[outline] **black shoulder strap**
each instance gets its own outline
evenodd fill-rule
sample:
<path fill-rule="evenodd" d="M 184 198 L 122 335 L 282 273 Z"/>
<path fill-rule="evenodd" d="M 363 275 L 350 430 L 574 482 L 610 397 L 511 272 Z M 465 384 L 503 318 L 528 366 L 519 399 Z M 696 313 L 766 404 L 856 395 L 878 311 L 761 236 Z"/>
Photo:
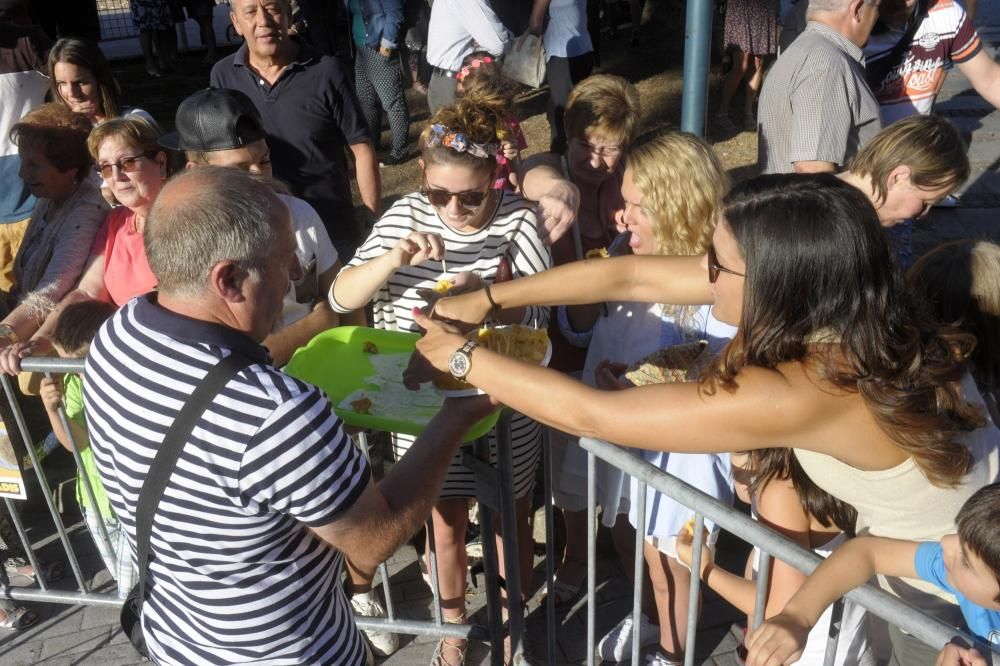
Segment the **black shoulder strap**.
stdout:
<path fill-rule="evenodd" d="M 904 53 L 910 47 L 916 32 L 927 14 L 929 7 L 929 0 L 918 0 L 914 13 L 905 32 L 889 53 L 883 58 L 872 63 L 866 63 L 865 72 L 865 78 L 873 93 L 878 93 L 885 78 L 891 70 L 900 64 Z"/>
<path fill-rule="evenodd" d="M 254 362 L 242 354 L 232 353 L 212 368 L 187 400 L 169 429 L 150 467 L 138 498 L 135 519 L 138 566 L 138 606 L 141 610 L 145 591 L 145 577 L 149 556 L 151 529 L 155 512 L 180 455 L 198 420 L 214 398 L 237 373 Z"/>

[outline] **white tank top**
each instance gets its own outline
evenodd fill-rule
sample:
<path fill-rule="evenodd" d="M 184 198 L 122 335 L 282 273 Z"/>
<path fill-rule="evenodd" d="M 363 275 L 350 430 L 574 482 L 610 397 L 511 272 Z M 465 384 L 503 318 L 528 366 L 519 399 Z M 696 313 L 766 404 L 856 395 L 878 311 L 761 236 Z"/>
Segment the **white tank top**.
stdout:
<path fill-rule="evenodd" d="M 962 391 L 970 403 L 981 405 L 988 421 L 985 426 L 965 435 L 964 440 L 973 457 L 972 468 L 959 484 L 951 489 L 932 485 L 911 458 L 888 470 L 865 471 L 854 468 L 833 457 L 800 449 L 794 449 L 794 454 L 805 472 L 814 483 L 829 494 L 855 507 L 858 513 L 856 533 L 915 541 L 937 541 L 943 536 L 955 532 L 955 518 L 962 505 L 976 490 L 997 480 L 1000 467 L 1000 432 L 992 421 L 971 375 L 966 375 L 962 383 Z M 906 579 L 889 579 L 879 576 L 879 582 L 883 588 L 948 622 L 961 624 L 962 618 L 953 596 L 930 583 Z"/>

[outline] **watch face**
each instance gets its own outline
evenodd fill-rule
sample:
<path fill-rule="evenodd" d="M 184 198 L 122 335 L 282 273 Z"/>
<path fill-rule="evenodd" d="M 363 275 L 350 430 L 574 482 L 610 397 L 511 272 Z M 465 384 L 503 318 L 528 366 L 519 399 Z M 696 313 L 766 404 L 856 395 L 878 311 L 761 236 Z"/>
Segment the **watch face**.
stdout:
<path fill-rule="evenodd" d="M 454 352 L 449 359 L 449 370 L 454 377 L 461 379 L 469 372 L 470 364 L 470 360 L 468 354 L 462 351 Z"/>

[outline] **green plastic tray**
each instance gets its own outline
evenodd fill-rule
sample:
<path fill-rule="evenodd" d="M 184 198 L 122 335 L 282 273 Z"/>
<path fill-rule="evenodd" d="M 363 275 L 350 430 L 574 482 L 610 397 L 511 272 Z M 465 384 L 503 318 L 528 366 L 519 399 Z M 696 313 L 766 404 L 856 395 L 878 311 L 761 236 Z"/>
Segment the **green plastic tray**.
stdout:
<path fill-rule="evenodd" d="M 319 334 L 306 345 L 296 351 L 284 370 L 290 375 L 319 387 L 327 394 L 337 414 L 347 425 L 389 432 L 420 435 L 425 427 L 421 424 L 341 409 L 336 406 L 347 396 L 359 389 L 370 389 L 374 387 L 362 380 L 374 373 L 369 354 L 363 351 L 365 341 L 372 341 L 382 353 L 412 352 L 420 335 L 415 333 L 396 332 L 355 326 L 332 328 Z M 498 411 L 474 425 L 466 436 L 465 441 L 477 439 L 490 431 L 500 417 Z"/>

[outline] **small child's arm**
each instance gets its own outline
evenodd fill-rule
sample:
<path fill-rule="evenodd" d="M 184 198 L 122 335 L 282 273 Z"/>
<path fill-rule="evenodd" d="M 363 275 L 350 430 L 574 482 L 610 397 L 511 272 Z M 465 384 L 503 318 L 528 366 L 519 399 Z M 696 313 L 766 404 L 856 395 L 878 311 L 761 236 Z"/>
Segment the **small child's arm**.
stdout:
<path fill-rule="evenodd" d="M 57 409 L 62 405 L 63 397 L 63 384 L 61 375 L 43 377 L 40 384 L 39 393 L 45 407 L 54 434 L 62 446 L 68 451 L 72 451 L 69 435 L 64 428 Z M 73 419 L 67 419 L 70 427 L 73 440 L 80 452 L 89 447 L 89 436 L 87 430 Z"/>
<path fill-rule="evenodd" d="M 816 569 L 778 615 L 765 622 L 747 638 L 748 657 L 746 663 L 750 666 L 775 666 L 794 662 L 801 654 L 809 632 L 827 607 L 852 589 L 864 584 L 876 574 L 916 578 L 915 557 L 919 544 L 915 542 L 873 537 L 859 537 L 848 541 L 840 547 Z"/>

